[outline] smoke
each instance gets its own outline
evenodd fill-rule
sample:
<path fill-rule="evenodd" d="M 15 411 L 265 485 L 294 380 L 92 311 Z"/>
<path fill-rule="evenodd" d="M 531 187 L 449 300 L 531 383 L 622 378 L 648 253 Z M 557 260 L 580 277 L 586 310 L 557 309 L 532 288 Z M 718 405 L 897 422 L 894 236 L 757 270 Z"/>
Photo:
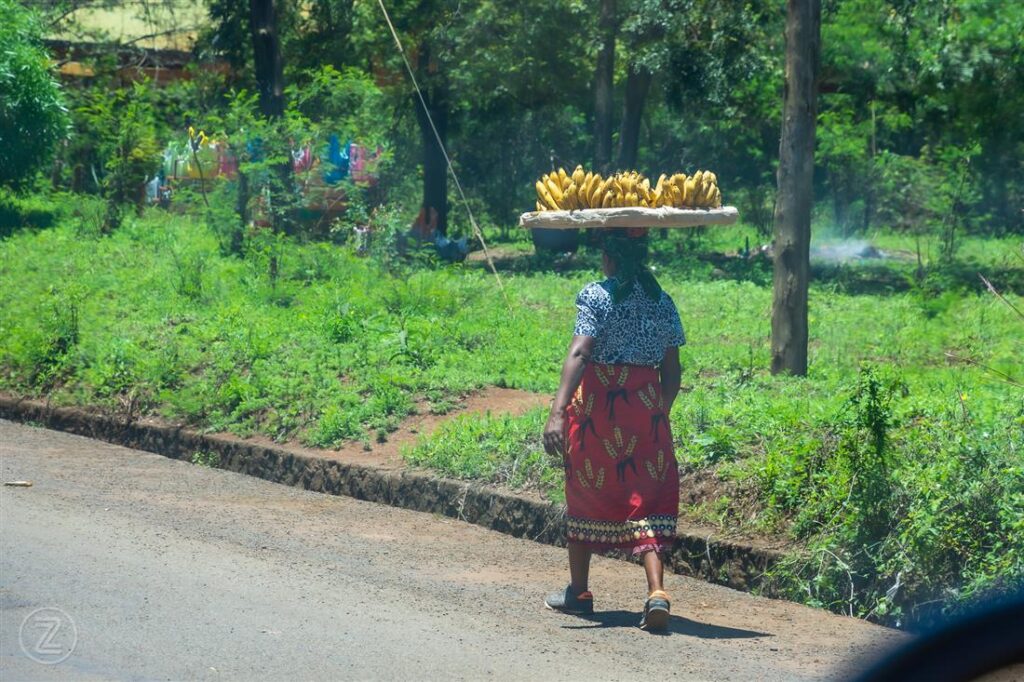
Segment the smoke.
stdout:
<path fill-rule="evenodd" d="M 815 259 L 836 262 L 870 259 L 880 259 L 888 257 L 885 253 L 866 240 L 846 240 L 839 242 L 821 244 L 811 248 L 811 257 Z"/>

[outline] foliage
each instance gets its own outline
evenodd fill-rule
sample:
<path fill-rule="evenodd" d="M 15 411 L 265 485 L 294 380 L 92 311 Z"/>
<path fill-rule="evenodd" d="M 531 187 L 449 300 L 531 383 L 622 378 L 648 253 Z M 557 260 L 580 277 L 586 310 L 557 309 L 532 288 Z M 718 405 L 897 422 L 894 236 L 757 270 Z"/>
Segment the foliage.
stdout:
<path fill-rule="evenodd" d="M 834 218 L 841 233 L 865 228 L 877 219 L 918 225 L 921 215 L 917 207 L 942 214 L 967 215 L 969 230 L 990 232 L 1021 231 L 1023 218 L 1008 208 L 1019 204 L 1023 170 L 1017 162 L 1024 136 L 1021 119 L 1011 112 L 1021 109 L 1020 84 L 1024 74 L 1024 60 L 1016 38 L 1024 29 L 1024 13 L 993 0 L 881 5 L 871 0 L 849 0 L 826 4 L 822 30 L 824 94 L 820 103 L 818 159 L 827 170 L 827 183 L 834 207 Z M 892 186 L 912 212 L 874 215 L 886 197 L 879 195 L 877 158 L 884 154 L 908 171 L 918 159 L 926 166 L 915 170 L 928 180 Z M 971 158 L 967 171 L 959 160 Z M 956 190 L 966 181 L 967 192 Z M 936 186 L 945 190 L 934 197 Z"/>
<path fill-rule="evenodd" d="M 381 92 L 364 74 L 350 69 L 340 72 L 329 66 L 306 74 L 310 81 L 302 87 L 289 86 L 286 115 L 278 120 L 264 118 L 258 111 L 258 95 L 245 90 L 231 91 L 224 107 L 195 115 L 193 120 L 212 137 L 225 143 L 229 151 L 239 162 L 239 179 L 215 190 L 218 199 L 206 203 L 207 218 L 220 235 L 222 252 L 240 254 L 247 239 L 249 248 L 264 251 L 280 235 L 266 234 L 259 228 L 249 230 L 250 223 L 273 227 L 272 231 L 323 236 L 349 230 L 354 225 L 365 225 L 369 211 L 367 206 L 369 190 L 350 181 L 343 183 L 347 209 L 341 225 L 322 225 L 320 220 L 301 223 L 297 209 L 301 201 L 301 188 L 319 179 L 314 176 L 325 171 L 322 167 L 293 175 L 291 165 L 293 151 L 307 146 L 317 154 L 325 148 L 331 135 L 336 134 L 342 142 L 355 139 L 365 147 L 384 151 L 372 171 L 377 172 L 387 168 L 389 156 L 382 146 L 387 140 L 378 112 Z M 267 265 L 274 267 L 275 259 L 271 254 Z"/>
<path fill-rule="evenodd" d="M 846 237 L 880 227 L 942 236 L 948 258 L 966 234 L 1021 234 L 1024 191 L 1024 130 L 1021 121 L 1024 63 L 1016 38 L 1024 31 L 1024 13 L 994 0 L 883 4 L 873 0 L 844 0 L 824 3 L 822 85 L 819 103 L 816 197 L 829 232 Z M 403 1 L 387 5 L 428 103 L 442 115 L 451 158 L 482 223 L 499 225 L 505 239 L 519 212 L 533 204 L 532 180 L 549 166 L 587 164 L 593 154 L 593 66 L 600 43 L 594 3 Z M 762 0 L 740 4 L 714 0 L 631 0 L 618 3 L 615 100 L 624 103 L 631 74 L 648 69 L 653 78 L 637 105 L 643 110 L 636 166 L 647 173 L 708 167 L 717 171 L 727 203 L 736 204 L 765 237 L 771 231 L 782 85 L 782 7 Z M 420 105 L 376 3 L 320 0 L 303 5 L 278 7 L 290 113 L 276 131 L 260 130 L 268 168 L 252 169 L 278 199 L 265 208 L 272 224 L 290 231 L 326 232 L 290 221 L 289 181 L 261 173 L 282 162 L 293 144 L 322 145 L 326 135 L 336 131 L 387 151 L 369 204 L 402 204 L 411 223 L 423 181 L 424 142 L 432 137 L 415 115 Z M 251 141 L 259 127 L 250 115 L 238 116 L 239 93 L 254 90 L 247 4 L 236 0 L 209 0 L 212 22 L 196 51 L 204 57 L 227 57 L 235 69 L 228 77 L 197 67 L 190 79 L 146 94 L 157 112 L 157 139 L 190 126 Z M 90 189 L 91 169 L 103 166 L 88 149 L 92 138 L 77 120 L 78 134 L 65 153 L 74 190 Z M 452 210 L 453 233 L 469 234 L 463 213 Z M 242 210 L 259 201 L 264 184 L 243 197 Z M 102 75 L 113 71 L 112 63 L 93 65 Z M 236 234 L 229 241 L 237 254 L 241 243 Z M 111 84 L 100 75 L 98 89 Z"/>
<path fill-rule="evenodd" d="M 405 457 L 411 464 L 429 467 L 451 477 L 476 480 L 518 488 L 538 488 L 548 491 L 556 499 L 562 499 L 559 485 L 562 469 L 544 452 L 541 435 L 547 415 L 545 410 L 534 410 L 520 418 L 506 415 L 460 415 L 445 423 L 432 435 L 406 451 Z"/>
<path fill-rule="evenodd" d="M 673 234 L 653 241 L 659 277 L 681 306 L 691 345 L 684 349 L 684 389 L 671 417 L 683 473 L 718 492 L 683 511 L 726 532 L 780 535 L 798 548 L 772 576 L 774 590 L 803 601 L 886 622 L 926 622 L 936 612 L 1024 582 L 1024 407 L 1020 393 L 1020 324 L 1012 309 L 988 295 L 976 274 L 983 270 L 1017 308 L 1024 278 L 1017 255 L 1024 226 L 1024 50 L 1024 10 L 995 0 L 945 0 L 933 3 L 825 2 L 816 184 L 816 234 L 865 237 L 899 258 L 879 263 L 815 262 L 811 307 L 811 375 L 804 380 L 766 375 L 770 266 L 764 258 L 728 258 L 770 235 L 782 89 L 782 6 L 762 0 L 624 0 L 618 3 L 616 99 L 623 103 L 630 74 L 649 69 L 636 166 L 647 173 L 712 167 L 750 227 Z M 51 230 L 10 234 L 0 245 L 0 387 L 56 401 L 154 413 L 206 428 L 261 434 L 322 447 L 383 438 L 424 400 L 441 413 L 484 384 L 553 391 L 577 288 L 596 270 L 597 256 L 585 249 L 572 260 L 512 255 L 505 281 L 512 307 L 478 267 L 443 267 L 404 239 L 422 181 L 424 131 L 415 114 L 419 105 L 376 3 L 327 0 L 280 6 L 289 109 L 283 119 L 269 122 L 256 112 L 245 2 L 210 0 L 215 25 L 198 50 L 228 56 L 237 70 L 227 77 L 204 71 L 163 90 L 143 84 L 112 93 L 114 58 L 99 63 L 96 87 L 70 92 L 75 133 L 64 151 L 62 183 L 105 197 L 0 198 L 0 227 L 59 225 Z M 599 39 L 594 3 L 400 1 L 387 3 L 423 91 L 447 122 L 448 150 L 477 214 L 517 251 L 514 217 L 533 203 L 532 180 L 544 169 L 591 159 L 594 101 L 591 81 Z M 409 461 L 452 475 L 559 494 L 560 470 L 541 453 L 538 412 L 523 416 L 463 415 L 406 451 Z M 184 216 L 126 214 L 164 141 L 190 125 L 226 142 L 241 162 L 238 182 L 220 184 L 198 211 L 183 192 Z M 385 150 L 377 187 L 345 186 L 347 214 L 332 226 L 300 223 L 290 153 L 299 146 L 321 147 L 332 132 Z M 40 93 L 53 85 L 34 56 Z M 460 212 L 451 212 L 453 231 L 469 232 Z M 354 227 L 370 228 L 366 242 L 352 237 Z"/>
<path fill-rule="evenodd" d="M 342 72 L 329 65 L 317 69 L 311 69 L 301 74 L 301 85 L 290 85 L 287 94 L 293 116 L 302 116 L 314 130 L 315 139 L 308 140 L 323 145 L 327 134 L 335 133 L 354 140 L 371 149 L 386 143 L 388 131 L 387 118 L 380 115 L 385 103 L 383 93 L 366 73 L 354 68 L 346 68 Z"/>
<path fill-rule="evenodd" d="M 217 468 L 220 464 L 220 457 L 217 453 L 197 451 L 198 452 L 194 452 L 190 460 L 192 464 L 209 468 Z"/>
<path fill-rule="evenodd" d="M 140 209 L 144 202 L 144 186 L 158 168 L 161 148 L 157 139 L 154 108 L 149 96 L 151 91 L 145 84 L 136 84 L 129 90 L 116 90 L 112 92 L 99 89 L 92 91 L 76 110 L 79 135 L 87 135 L 101 165 L 99 169 L 100 188 L 108 206 L 104 226 L 107 232 L 120 226 L 124 205 L 131 204 Z"/>
<path fill-rule="evenodd" d="M 46 228 L 55 224 L 59 208 L 54 202 L 45 197 L 34 195 L 19 196 L 5 190 L 0 190 L 0 238 L 6 237 L 21 227 Z"/>
<path fill-rule="evenodd" d="M 42 29 L 35 14 L 12 0 L 0 0 L 0 43 L 4 46 L 0 54 L 0 187 L 20 187 L 31 181 L 35 173 L 50 162 L 57 144 L 67 136 L 68 118 L 61 91 L 53 76 L 47 55 L 40 43 Z"/>
<path fill-rule="evenodd" d="M 683 510 L 689 516 L 727 531 L 787 535 L 802 547 L 774 576 L 775 589 L 797 599 L 890 622 L 923 622 L 939 604 L 957 604 L 1019 579 L 1024 554 L 1021 511 L 1024 408 L 1019 390 L 996 373 L 1020 379 L 1020 320 L 1007 305 L 988 294 L 954 287 L 943 306 L 925 308 L 915 290 L 870 296 L 822 282 L 811 293 L 811 370 L 808 379 L 770 377 L 765 370 L 769 351 L 764 323 L 771 297 L 766 281 L 704 281 L 711 270 L 699 253 L 755 234 L 749 227 L 693 238 L 677 235 L 654 240 L 661 282 L 680 305 L 690 344 L 683 348 L 683 391 L 671 417 L 683 473 L 737 488 Z M 221 255 L 217 234 L 200 220 L 156 211 L 141 219 L 127 217 L 121 230 L 108 236 L 82 231 L 71 214 L 52 230 L 16 233 L 0 244 L 0 386 L 25 395 L 47 395 L 51 401 L 138 410 L 203 427 L 292 439 L 322 447 L 383 438 L 424 399 L 444 412 L 480 385 L 498 385 L 553 392 L 570 327 L 575 293 L 597 268 L 596 255 L 583 250 L 575 268 L 557 275 L 536 259 L 504 279 L 514 309 L 507 309 L 492 279 L 477 267 L 449 268 L 425 260 L 413 266 L 397 251 L 359 258 L 356 246 L 274 239 L 280 270 L 272 281 L 264 254 L 252 245 L 239 257 Z M 409 450 L 409 460 L 451 475 L 533 488 L 558 498 L 560 469 L 540 453 L 540 412 L 521 417 L 465 415 Z M 960 249 L 999 282 L 1010 243 L 967 238 Z M 897 233 L 886 238 L 886 248 L 907 248 Z"/>

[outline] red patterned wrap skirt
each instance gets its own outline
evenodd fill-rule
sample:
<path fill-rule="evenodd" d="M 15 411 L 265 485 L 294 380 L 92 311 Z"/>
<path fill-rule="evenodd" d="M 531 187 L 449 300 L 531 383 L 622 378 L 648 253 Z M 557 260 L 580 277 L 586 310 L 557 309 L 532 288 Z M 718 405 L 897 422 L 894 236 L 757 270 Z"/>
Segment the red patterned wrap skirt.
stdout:
<path fill-rule="evenodd" d="M 629 549 L 636 555 L 651 550 L 662 552 L 670 549 L 675 536 L 679 499 L 679 479 L 668 415 L 665 411 L 659 372 L 655 367 L 589 363 L 567 413 L 565 469 L 566 473 L 567 537 L 570 542 L 583 543 L 598 549 Z"/>

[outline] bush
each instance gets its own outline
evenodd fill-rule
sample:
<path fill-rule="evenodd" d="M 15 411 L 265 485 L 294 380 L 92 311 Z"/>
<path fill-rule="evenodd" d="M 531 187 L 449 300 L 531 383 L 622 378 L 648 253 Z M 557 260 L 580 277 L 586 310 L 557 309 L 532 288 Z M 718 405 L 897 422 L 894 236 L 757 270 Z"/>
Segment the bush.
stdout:
<path fill-rule="evenodd" d="M 0 0 L 0 44 L 3 48 L 0 52 L 0 172 L 0 186 L 19 187 L 30 181 L 35 173 L 50 161 L 57 143 L 66 136 L 68 125 L 68 118 L 59 86 L 52 75 L 47 54 L 40 45 L 41 28 L 35 16 L 16 2 Z"/>
<path fill-rule="evenodd" d="M 32 195 L 25 197 L 20 197 L 0 191 L 0 239 L 9 235 L 15 230 L 23 227 L 45 228 L 52 227 L 56 221 L 57 213 L 55 206 L 49 201 L 41 197 Z"/>
<path fill-rule="evenodd" d="M 102 165 L 101 191 L 107 202 L 107 213 L 104 223 L 105 232 L 115 229 L 120 225 L 123 205 L 133 204 L 140 208 L 144 201 L 144 185 L 156 171 L 160 162 L 160 146 L 157 140 L 155 114 L 148 85 L 136 83 L 131 90 L 119 90 L 111 93 L 101 90 L 95 91 L 77 111 L 80 133 L 94 136 L 98 155 Z"/>

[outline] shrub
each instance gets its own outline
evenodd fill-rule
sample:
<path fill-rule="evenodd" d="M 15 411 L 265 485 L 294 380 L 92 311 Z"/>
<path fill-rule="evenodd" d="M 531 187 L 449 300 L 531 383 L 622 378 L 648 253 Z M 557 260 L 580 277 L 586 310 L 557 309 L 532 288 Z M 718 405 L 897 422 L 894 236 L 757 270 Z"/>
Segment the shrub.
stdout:
<path fill-rule="evenodd" d="M 336 447 L 347 441 L 359 439 L 363 434 L 363 430 L 356 415 L 353 410 L 344 408 L 336 404 L 331 404 L 324 412 L 313 429 L 304 436 L 303 441 L 307 445 L 319 447 Z"/>
<path fill-rule="evenodd" d="M 157 140 L 155 116 L 147 85 L 136 83 L 131 90 L 120 90 L 110 93 L 98 89 L 78 111 L 84 129 L 97 136 L 97 150 L 104 169 L 100 187 L 107 202 L 107 211 L 103 229 L 108 232 L 120 226 L 123 206 L 130 203 L 141 209 L 144 201 L 144 185 L 156 171 L 160 162 L 160 146 Z"/>
<path fill-rule="evenodd" d="M 57 217 L 57 210 L 51 202 L 41 197 L 33 195 L 22 197 L 0 191 L 0 238 L 10 235 L 14 230 L 25 227 L 44 228 L 53 227 Z"/>
<path fill-rule="evenodd" d="M 68 119 L 61 91 L 52 74 L 47 54 L 40 44 L 41 27 L 35 15 L 13 0 L 0 0 L 0 44 L 3 48 L 0 52 L 0 163 L 0 186 L 20 187 L 30 180 L 37 171 L 48 163 L 58 142 L 67 135 Z"/>

